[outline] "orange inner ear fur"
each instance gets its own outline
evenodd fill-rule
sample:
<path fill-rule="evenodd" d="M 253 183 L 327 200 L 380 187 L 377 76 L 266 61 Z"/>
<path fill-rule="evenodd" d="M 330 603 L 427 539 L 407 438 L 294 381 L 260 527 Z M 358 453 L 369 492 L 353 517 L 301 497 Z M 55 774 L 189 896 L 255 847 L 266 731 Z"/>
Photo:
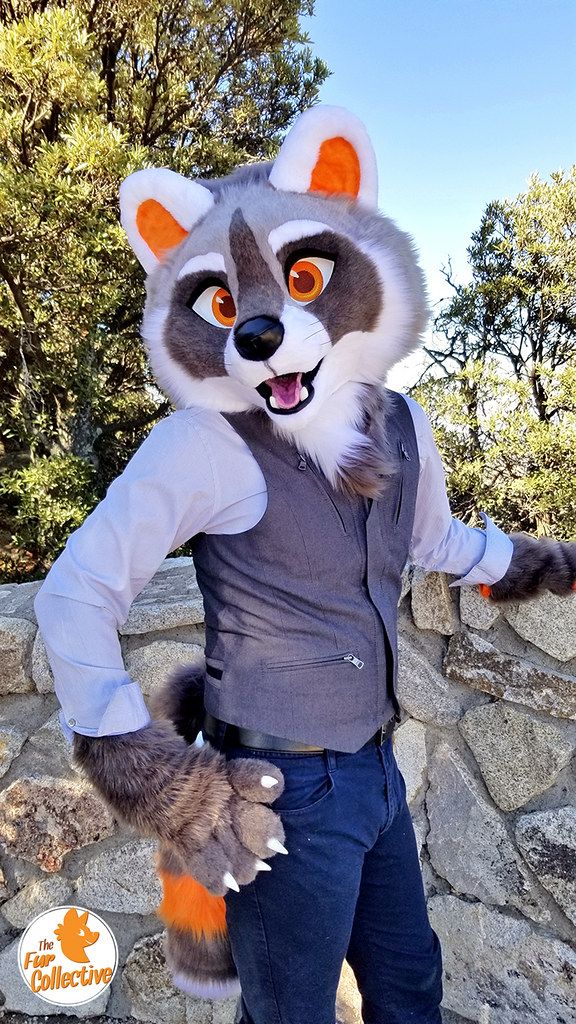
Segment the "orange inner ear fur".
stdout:
<path fill-rule="evenodd" d="M 138 207 L 136 215 L 136 222 L 137 228 L 142 238 L 157 258 L 161 260 L 165 254 L 180 243 L 188 233 L 162 205 L 154 199 L 150 198 L 142 202 Z"/>
<path fill-rule="evenodd" d="M 342 137 L 338 136 L 325 140 L 321 145 L 318 159 L 311 175 L 309 190 L 333 194 L 343 194 L 356 198 L 359 194 L 361 175 L 359 158 L 352 144 Z"/>

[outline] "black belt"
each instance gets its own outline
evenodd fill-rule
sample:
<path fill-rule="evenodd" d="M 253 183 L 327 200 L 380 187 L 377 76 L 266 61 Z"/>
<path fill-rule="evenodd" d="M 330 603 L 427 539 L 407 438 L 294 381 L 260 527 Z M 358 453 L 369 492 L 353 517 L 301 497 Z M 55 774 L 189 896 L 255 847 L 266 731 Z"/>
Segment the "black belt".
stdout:
<path fill-rule="evenodd" d="M 278 737 L 258 731 L 236 726 L 216 718 L 207 712 L 205 715 L 203 731 L 209 740 L 224 736 L 227 743 L 258 749 L 265 751 L 318 753 L 322 752 L 327 748 L 302 743 Z M 395 715 L 374 733 L 369 742 L 381 745 L 392 736 L 397 720 Z"/>

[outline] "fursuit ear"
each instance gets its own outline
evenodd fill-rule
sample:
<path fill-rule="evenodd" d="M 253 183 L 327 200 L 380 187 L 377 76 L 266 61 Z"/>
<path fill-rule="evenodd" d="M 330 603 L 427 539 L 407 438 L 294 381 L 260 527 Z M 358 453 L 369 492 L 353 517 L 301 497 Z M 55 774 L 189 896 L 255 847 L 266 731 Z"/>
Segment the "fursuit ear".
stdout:
<path fill-rule="evenodd" d="M 193 227 L 208 211 L 214 204 L 213 196 L 205 187 L 166 168 L 152 168 L 135 172 L 123 181 L 120 187 L 121 222 L 134 252 L 147 273 L 151 273 L 172 249 L 181 243 Z"/>
<path fill-rule="evenodd" d="M 359 119 L 344 108 L 328 105 L 317 105 L 301 114 L 286 137 L 269 176 L 269 181 L 276 189 L 294 192 L 317 192 L 354 198 L 371 208 L 377 207 L 378 180 L 375 154 L 366 129 Z"/>

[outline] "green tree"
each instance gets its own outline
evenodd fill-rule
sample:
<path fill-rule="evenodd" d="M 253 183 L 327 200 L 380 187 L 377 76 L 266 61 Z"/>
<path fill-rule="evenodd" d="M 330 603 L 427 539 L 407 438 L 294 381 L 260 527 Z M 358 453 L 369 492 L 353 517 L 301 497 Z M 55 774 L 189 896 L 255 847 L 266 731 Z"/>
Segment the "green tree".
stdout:
<path fill-rule="evenodd" d="M 313 13 L 313 0 L 211 0 L 44 0 L 9 0 L 0 5 L 0 458 L 3 471 L 2 506 L 5 575 L 42 570 L 77 522 L 71 498 L 68 519 L 59 507 L 57 531 L 30 516 L 29 491 L 66 478 L 82 511 L 94 503 L 140 441 L 143 429 L 168 410 L 149 377 L 138 333 L 144 282 L 118 224 L 118 186 L 125 175 L 142 166 L 163 164 L 191 176 L 221 175 L 242 162 L 273 156 L 290 121 L 314 101 L 328 70 L 312 53 L 299 19 Z M 10 530 L 26 549 L 25 564 L 6 554 Z M 52 502 L 38 503 L 35 514 L 50 520 Z M 41 460 L 46 464 L 30 473 L 30 465 Z M 90 470 L 79 470 L 77 458 Z"/>
<path fill-rule="evenodd" d="M 475 519 L 480 508 L 493 515 L 507 528 L 572 537 L 576 531 L 576 166 L 569 173 L 555 172 L 548 183 L 533 175 L 526 192 L 513 200 L 489 203 L 468 248 L 471 276 L 469 284 L 455 283 L 449 266 L 444 275 L 453 292 L 436 316 L 434 342 L 425 348 L 431 361 L 415 392 L 430 413 L 449 474 L 450 496 L 455 513 L 467 520 Z"/>

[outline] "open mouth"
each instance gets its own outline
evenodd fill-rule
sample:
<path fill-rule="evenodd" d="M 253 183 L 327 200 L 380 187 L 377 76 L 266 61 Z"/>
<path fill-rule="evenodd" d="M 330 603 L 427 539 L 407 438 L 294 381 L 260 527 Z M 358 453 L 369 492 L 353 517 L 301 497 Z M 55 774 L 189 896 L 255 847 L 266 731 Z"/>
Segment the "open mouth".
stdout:
<path fill-rule="evenodd" d="M 305 407 L 311 400 L 314 394 L 314 388 L 312 382 L 318 371 L 322 361 L 322 359 L 311 371 L 281 374 L 270 378 L 262 382 L 256 389 L 261 396 L 266 399 L 267 409 L 276 414 L 291 414 Z"/>

